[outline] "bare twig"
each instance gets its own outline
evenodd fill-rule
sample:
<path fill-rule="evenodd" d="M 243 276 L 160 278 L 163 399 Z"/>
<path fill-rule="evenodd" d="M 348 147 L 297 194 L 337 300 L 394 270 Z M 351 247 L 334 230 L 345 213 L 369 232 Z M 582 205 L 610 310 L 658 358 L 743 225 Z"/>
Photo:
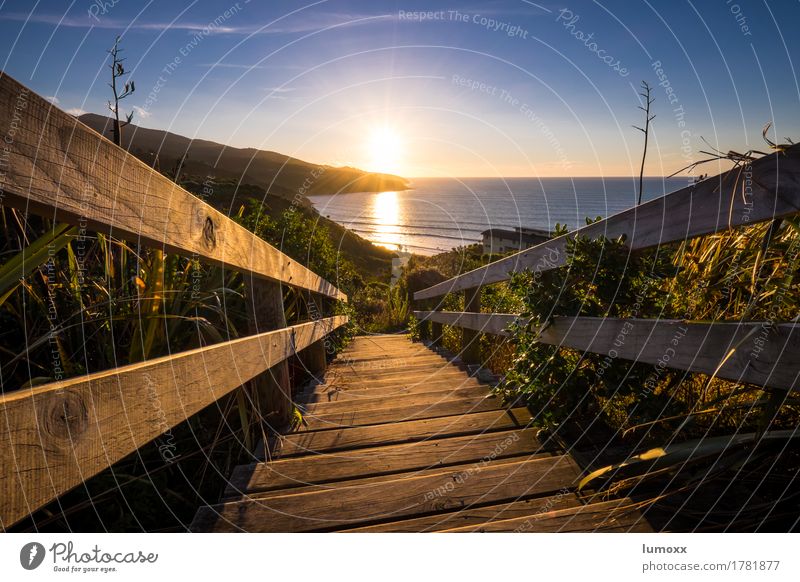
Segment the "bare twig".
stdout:
<path fill-rule="evenodd" d="M 113 46 L 108 51 L 112 58 L 112 62 L 109 66 L 112 74 L 112 82 L 108 84 L 112 88 L 113 100 L 108 100 L 108 108 L 114 115 L 113 135 L 114 143 L 119 146 L 122 146 L 122 128 L 132 122 L 133 112 L 128 114 L 124 122 L 120 122 L 119 107 L 119 101 L 127 97 L 135 91 L 135 84 L 132 80 L 125 83 L 121 93 L 117 87 L 117 79 L 128 74 L 124 67 L 123 63 L 126 59 L 119 56 L 123 49 L 119 47 L 121 37 L 117 36 Z"/>
<path fill-rule="evenodd" d="M 644 142 L 643 153 L 641 165 L 639 183 L 638 204 L 641 204 L 643 195 L 643 177 L 646 157 L 648 144 L 649 130 L 650 123 L 655 117 L 655 115 L 650 116 L 650 109 L 655 99 L 651 97 L 651 87 L 646 81 L 642 81 L 642 86 L 643 92 L 638 94 L 644 99 L 645 107 L 638 106 L 645 114 L 645 121 L 644 128 L 639 127 L 634 125 L 633 127 L 638 130 L 643 132 L 645 137 Z"/>

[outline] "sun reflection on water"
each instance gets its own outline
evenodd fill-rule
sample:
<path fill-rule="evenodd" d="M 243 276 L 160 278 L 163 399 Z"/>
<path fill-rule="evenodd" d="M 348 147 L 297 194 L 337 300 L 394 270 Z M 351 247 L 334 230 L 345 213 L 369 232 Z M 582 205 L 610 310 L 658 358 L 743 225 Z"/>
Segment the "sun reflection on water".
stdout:
<path fill-rule="evenodd" d="M 398 228 L 400 216 L 400 206 L 398 198 L 398 193 L 394 191 L 378 192 L 373 198 L 373 214 L 375 217 L 375 231 L 376 239 L 374 242 L 379 245 L 394 250 L 398 250 L 399 246 L 398 238 Z"/>

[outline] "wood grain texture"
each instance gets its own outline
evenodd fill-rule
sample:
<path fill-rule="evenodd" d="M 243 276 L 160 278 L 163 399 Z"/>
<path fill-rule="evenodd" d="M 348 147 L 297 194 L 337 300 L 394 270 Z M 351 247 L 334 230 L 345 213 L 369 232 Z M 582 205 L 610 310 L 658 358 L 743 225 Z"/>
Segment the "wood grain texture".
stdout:
<path fill-rule="evenodd" d="M 387 445 L 404 443 L 436 438 L 440 438 L 525 427 L 532 422 L 531 413 L 525 408 L 484 412 L 414 421 L 399 422 L 389 425 L 383 425 L 300 432 L 282 436 L 279 454 L 281 458 L 292 456 L 355 449 L 383 444 Z"/>
<path fill-rule="evenodd" d="M 352 381 L 363 380 L 378 380 L 396 377 L 404 377 L 409 375 L 430 372 L 437 372 L 441 373 L 450 372 L 456 373 L 463 372 L 455 365 L 448 366 L 449 362 L 443 358 L 429 359 L 422 359 L 408 360 L 404 359 L 394 360 L 396 364 L 390 367 L 374 362 L 370 365 L 364 365 L 360 367 L 354 367 L 347 365 L 338 365 L 331 368 L 326 376 L 326 380 L 330 381 L 337 379 Z"/>
<path fill-rule="evenodd" d="M 76 224 L 123 239 L 133 240 L 172 253 L 202 256 L 212 263 L 345 301 L 347 297 L 334 286 L 267 243 L 77 120 L 26 88 L 4 73 L 0 73 L 0 129 L 5 135 L 13 122 L 15 129 L 13 139 L 3 145 L 10 149 L 3 184 L 3 204 L 63 222 Z"/>
<path fill-rule="evenodd" d="M 426 405 L 458 399 L 473 398 L 479 398 L 489 395 L 488 387 L 479 385 L 464 387 L 449 387 L 438 390 L 419 393 L 391 394 L 371 396 L 371 391 L 362 391 L 364 396 L 305 404 L 304 409 L 307 414 L 316 416 L 357 409 L 365 409 L 404 408 L 409 406 Z"/>
<path fill-rule="evenodd" d="M 445 466 L 441 466 L 385 475 L 372 476 L 368 475 L 356 478 L 334 481 L 322 484 L 305 484 L 292 488 L 251 493 L 245 496 L 238 496 L 223 501 L 238 501 L 247 500 L 262 501 L 296 494 L 336 490 L 343 495 L 349 495 L 352 490 L 361 489 L 371 489 L 388 482 L 392 482 L 398 486 L 402 486 L 407 479 L 425 476 L 460 473 L 473 470 L 478 466 L 482 467 L 488 463 L 495 467 L 507 463 L 518 463 L 522 461 L 554 456 L 547 453 L 534 453 L 507 457 L 480 459 L 471 462 Z"/>
<path fill-rule="evenodd" d="M 623 499 L 539 512 L 503 520 L 493 520 L 480 524 L 471 524 L 444 530 L 451 533 L 484 532 L 549 533 L 586 532 L 626 532 L 649 533 L 653 531 L 636 507 L 635 503 L 629 498 Z"/>
<path fill-rule="evenodd" d="M 4 430 L 0 432 L 0 463 L 5 469 L 0 475 L 0 524 L 5 528 L 94 475 L 262 372 L 294 354 L 296 350 L 308 345 L 346 322 L 346 317 L 339 316 L 193 350 L 103 372 L 11 393 L 0 397 L 0 416 L 4 422 Z"/>
<path fill-rule="evenodd" d="M 396 371 L 377 374 L 346 374 L 332 375 L 326 379 L 326 384 L 341 386 L 355 386 L 360 385 L 377 386 L 404 385 L 448 379 L 454 381 L 461 379 L 466 379 L 470 377 L 467 373 L 453 366 L 441 365 L 432 368 L 412 369 L 405 371 Z"/>
<path fill-rule="evenodd" d="M 333 429 L 346 426 L 350 427 L 399 422 L 474 413 L 502 409 L 504 406 L 501 398 L 496 396 L 481 396 L 469 398 L 461 398 L 434 403 L 382 408 L 357 408 L 329 413 L 313 414 L 304 417 L 308 430 Z"/>
<path fill-rule="evenodd" d="M 800 144 L 780 153 L 769 155 L 755 161 L 752 165 L 752 191 L 745 195 L 744 173 L 739 169 L 732 170 L 635 207 L 513 255 L 414 293 L 414 300 L 423 300 L 506 280 L 513 273 L 528 269 L 538 272 L 564 265 L 566 260 L 566 240 L 576 236 L 617 238 L 625 235 L 627 244 L 633 251 L 690 239 L 699 236 L 794 214 L 800 211 Z"/>
<path fill-rule="evenodd" d="M 441 439 L 433 439 L 398 445 L 383 446 L 311 456 L 276 460 L 268 463 L 258 463 L 236 467 L 226 490 L 226 497 L 305 486 L 311 484 L 322 484 L 349 479 L 380 476 L 403 472 L 428 470 L 461 463 L 475 462 L 487 457 L 501 458 L 545 452 L 536 438 L 534 429 L 501 431 Z"/>
<path fill-rule="evenodd" d="M 446 359 L 426 350 L 426 353 L 415 354 L 398 357 L 383 356 L 370 359 L 366 359 L 352 360 L 345 357 L 340 360 L 336 360 L 329 365 L 328 370 L 335 375 L 341 372 L 352 370 L 359 372 L 363 370 L 385 370 L 412 365 L 427 364 L 436 364 L 443 365 L 449 363 Z"/>
<path fill-rule="evenodd" d="M 800 366 L 800 324 L 786 323 L 771 326 L 766 322 L 689 322 L 681 320 L 655 319 L 630 319 L 583 317 L 556 317 L 540 334 L 541 342 L 679 370 L 711 374 L 719 367 L 717 376 L 724 379 L 789 390 L 798 389 Z M 505 336 L 504 329 L 513 321 L 525 321 L 511 314 L 489 314 L 446 312 L 418 312 L 420 316 L 435 319 L 449 325 L 473 326 L 487 332 Z M 732 349 L 732 355 L 725 360 Z"/>
<path fill-rule="evenodd" d="M 574 493 L 567 490 L 554 495 L 494 505 L 466 508 L 456 512 L 440 513 L 427 516 L 352 528 L 343 531 L 350 533 L 400 533 L 437 532 L 466 526 L 487 524 L 494 521 L 529 516 L 541 513 L 580 506 L 580 502 Z"/>
<path fill-rule="evenodd" d="M 568 456 L 556 456 L 511 463 L 487 464 L 473 467 L 468 471 L 444 471 L 436 474 L 377 483 L 370 487 L 341 490 L 335 489 L 290 495 L 261 500 L 235 502 L 200 508 L 190 528 L 194 531 L 236 532 L 330 531 L 354 524 L 396 520 L 403 517 L 429 514 L 435 512 L 454 511 L 480 504 L 494 504 L 553 493 L 576 480 L 580 472 Z"/>
<path fill-rule="evenodd" d="M 433 381 L 410 384 L 398 383 L 386 386 L 371 386 L 367 384 L 359 384 L 347 386 L 327 385 L 318 385 L 297 400 L 304 403 L 326 402 L 352 400 L 384 396 L 400 396 L 408 394 L 418 394 L 430 392 L 437 392 L 449 389 L 459 389 L 473 387 L 484 387 L 487 391 L 490 387 L 471 377 L 456 380 L 442 379 Z"/>

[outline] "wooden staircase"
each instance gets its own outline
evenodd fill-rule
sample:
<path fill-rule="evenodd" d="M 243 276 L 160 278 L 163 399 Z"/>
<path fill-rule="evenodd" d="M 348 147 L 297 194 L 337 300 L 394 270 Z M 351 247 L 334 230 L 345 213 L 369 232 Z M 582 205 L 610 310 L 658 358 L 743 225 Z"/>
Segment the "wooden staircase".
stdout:
<path fill-rule="evenodd" d="M 300 431 L 283 436 L 272 461 L 236 467 L 221 503 L 199 509 L 191 526 L 192 531 L 302 532 L 331 531 L 378 532 L 486 531 L 651 531 L 629 499 L 583 505 L 574 490 L 582 471 L 568 454 L 537 442 L 530 412 L 524 406 L 507 409 L 489 388 L 441 356 L 404 336 L 384 335 L 357 337 L 329 368 L 324 381 L 300 396 L 306 425 Z"/>

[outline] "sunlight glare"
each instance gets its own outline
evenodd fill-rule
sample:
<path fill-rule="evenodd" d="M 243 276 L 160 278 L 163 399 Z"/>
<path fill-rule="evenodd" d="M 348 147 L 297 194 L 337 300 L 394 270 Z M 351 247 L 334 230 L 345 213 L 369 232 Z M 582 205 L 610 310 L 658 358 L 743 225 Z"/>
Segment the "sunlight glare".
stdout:
<path fill-rule="evenodd" d="M 396 174 L 400 173 L 404 148 L 403 141 L 398 133 L 394 128 L 387 126 L 373 128 L 366 146 L 370 171 Z"/>
<path fill-rule="evenodd" d="M 399 213 L 399 208 L 398 193 L 393 191 L 379 192 L 373 197 L 374 203 L 373 210 L 375 221 L 377 239 L 375 243 L 391 250 L 397 250 L 399 245 L 396 241 L 397 231 L 400 218 Z"/>

